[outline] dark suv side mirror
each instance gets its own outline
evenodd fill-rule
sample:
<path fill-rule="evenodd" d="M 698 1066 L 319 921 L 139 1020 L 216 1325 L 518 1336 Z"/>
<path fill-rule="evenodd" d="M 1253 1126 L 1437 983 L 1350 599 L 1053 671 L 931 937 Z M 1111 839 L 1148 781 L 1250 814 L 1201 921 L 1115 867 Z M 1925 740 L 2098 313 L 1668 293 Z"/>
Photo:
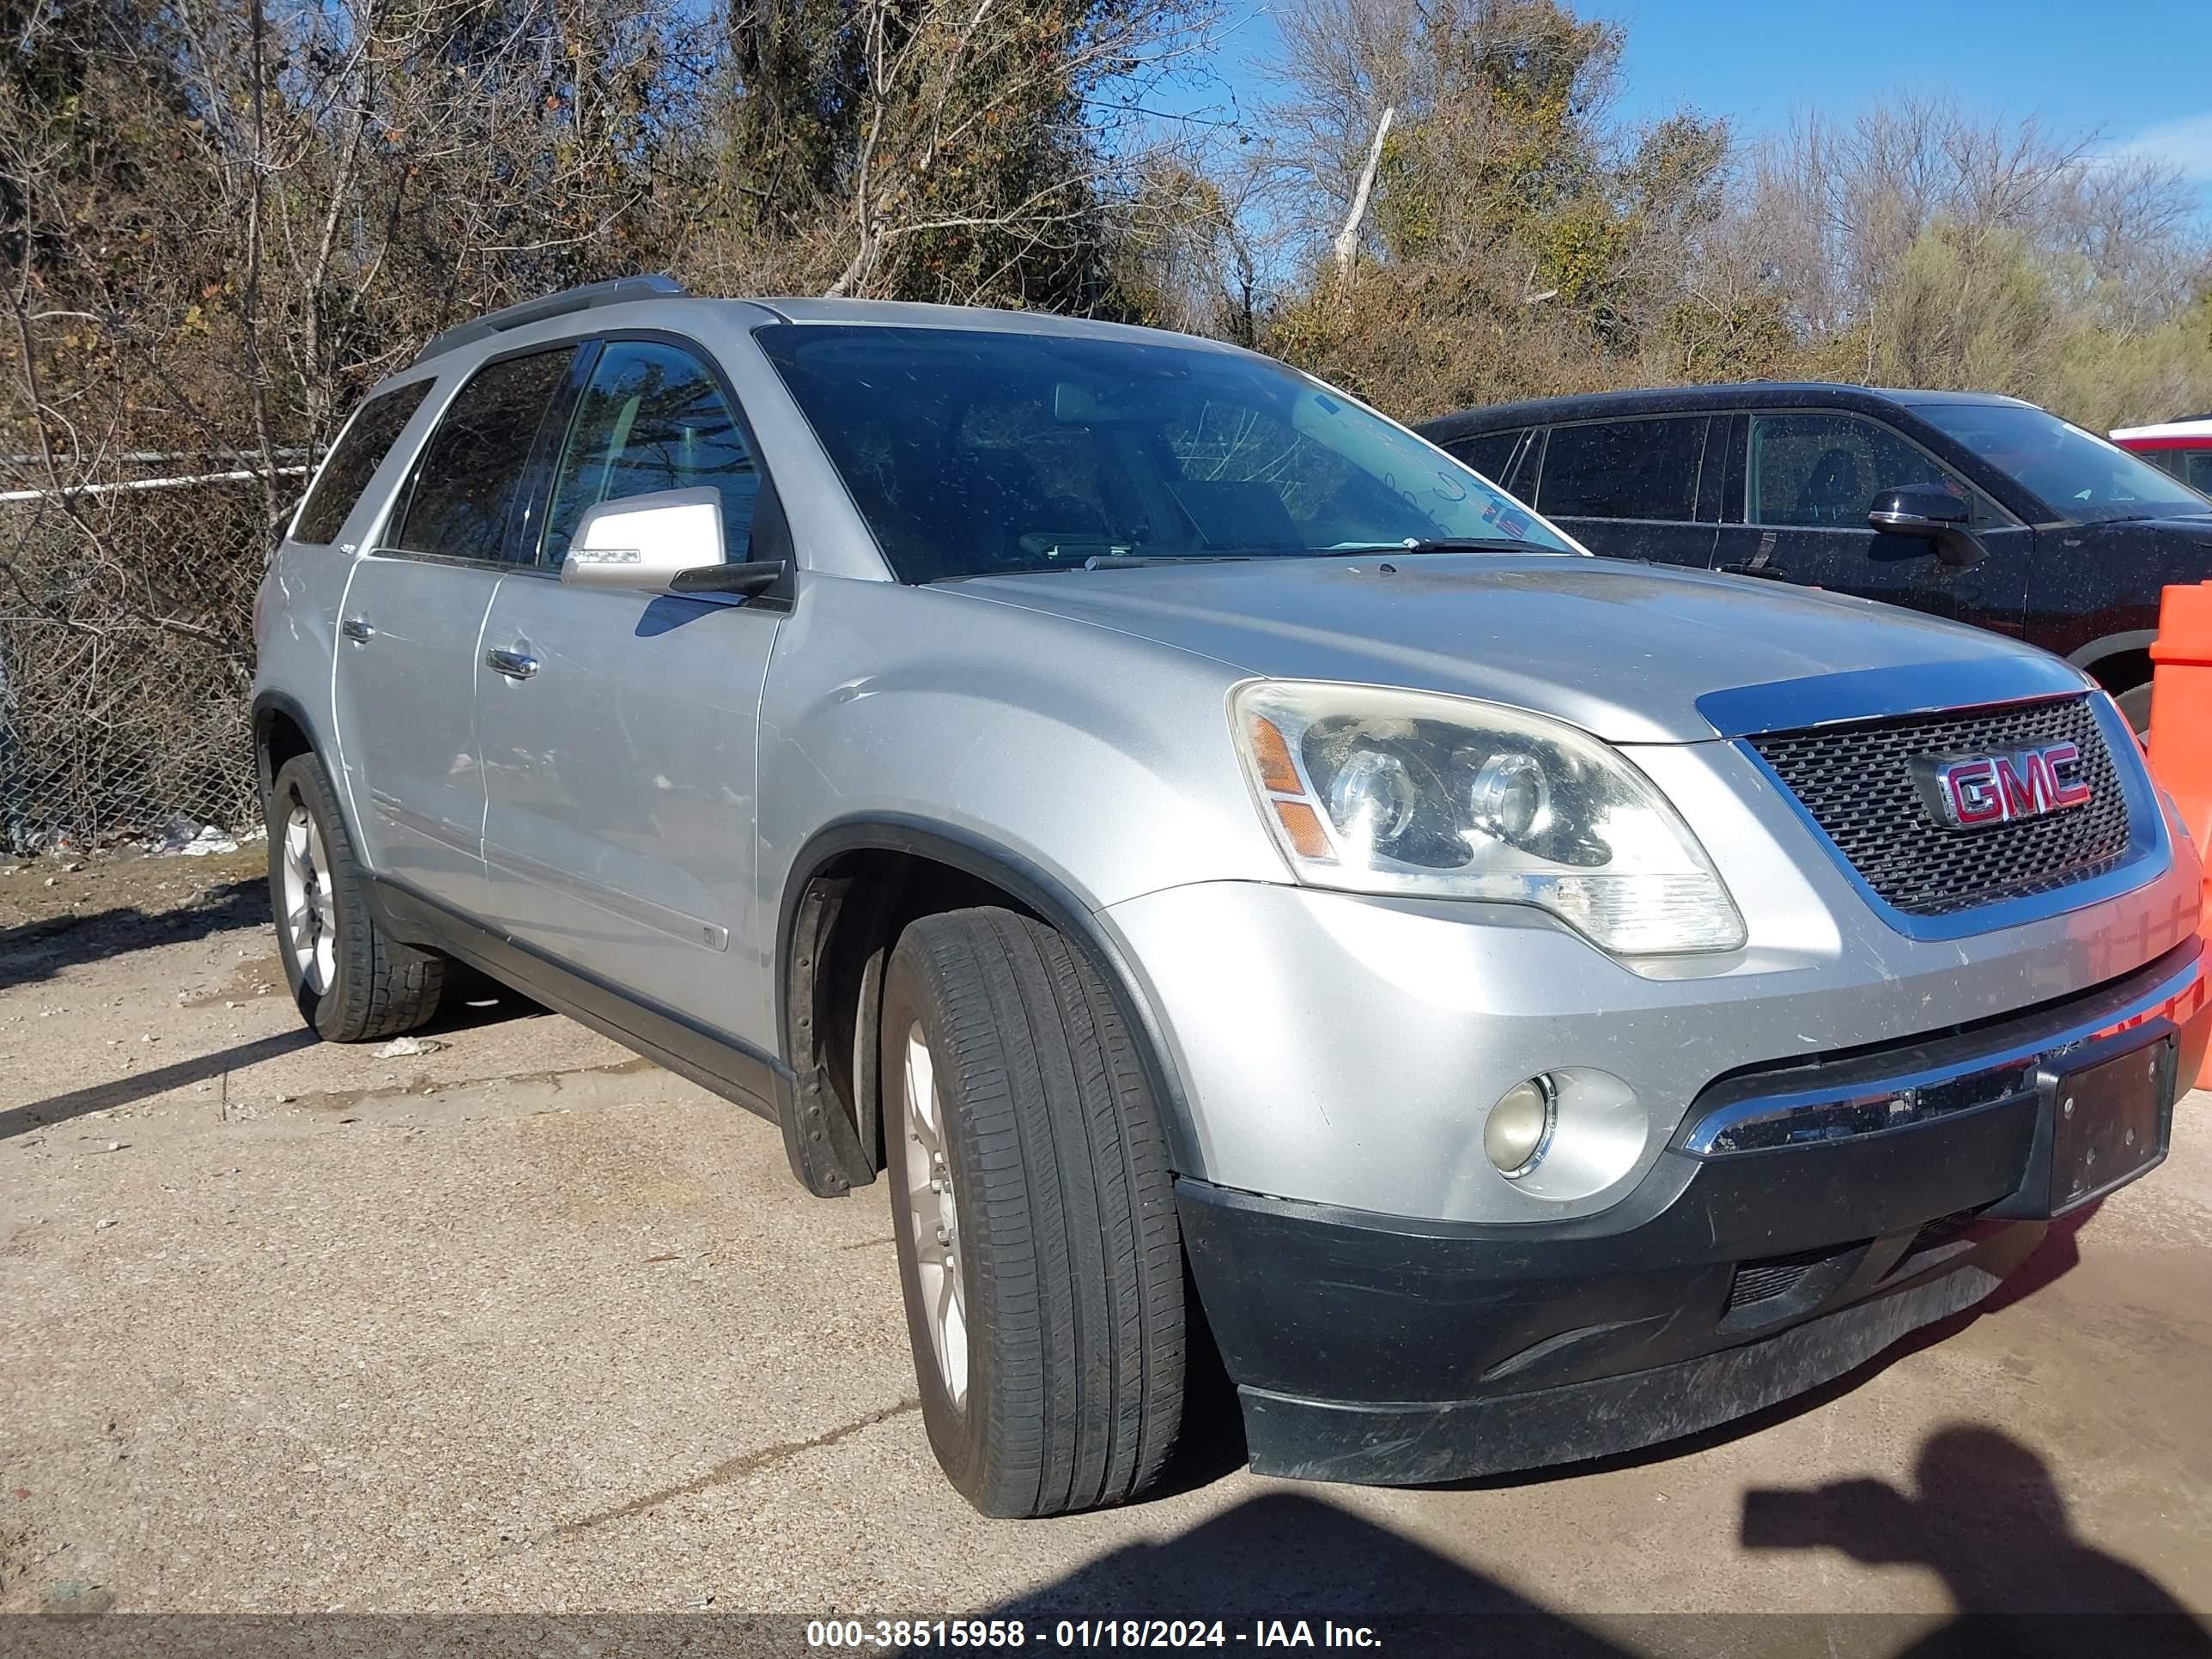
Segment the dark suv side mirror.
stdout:
<path fill-rule="evenodd" d="M 1941 486 L 1923 484 L 1883 490 L 1875 495 L 1868 513 L 1868 522 L 1876 532 L 1920 538 L 1932 541 L 1936 556 L 1947 564 L 1966 568 L 1981 561 L 1985 550 L 1967 528 L 1971 514 L 1968 504 Z"/>

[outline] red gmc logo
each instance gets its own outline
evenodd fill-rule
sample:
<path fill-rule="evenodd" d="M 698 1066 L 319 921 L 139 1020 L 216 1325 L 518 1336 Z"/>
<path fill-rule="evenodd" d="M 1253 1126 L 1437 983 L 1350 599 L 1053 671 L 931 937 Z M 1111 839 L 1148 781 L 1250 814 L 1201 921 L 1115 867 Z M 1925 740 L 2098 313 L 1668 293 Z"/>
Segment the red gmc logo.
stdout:
<path fill-rule="evenodd" d="M 2082 758 L 2077 744 L 2065 742 L 2018 752 L 1990 756 L 1930 757 L 1917 763 L 1929 795 L 1941 821 L 1960 829 L 1983 828 L 2082 805 L 2092 799 L 2093 788 L 2082 776 Z"/>

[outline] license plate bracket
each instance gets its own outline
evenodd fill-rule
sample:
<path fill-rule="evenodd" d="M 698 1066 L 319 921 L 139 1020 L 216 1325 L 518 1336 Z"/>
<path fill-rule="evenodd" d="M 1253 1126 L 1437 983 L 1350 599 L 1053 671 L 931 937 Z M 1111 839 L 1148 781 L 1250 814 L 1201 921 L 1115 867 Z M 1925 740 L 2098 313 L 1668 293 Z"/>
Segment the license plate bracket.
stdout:
<path fill-rule="evenodd" d="M 2161 1036 L 2074 1069 L 2045 1071 L 2045 1091 L 2050 1127 L 2047 1215 L 2056 1218 L 2095 1200 L 2161 1163 L 2167 1150 L 2176 1088 L 2176 1046 L 2171 1036 Z"/>

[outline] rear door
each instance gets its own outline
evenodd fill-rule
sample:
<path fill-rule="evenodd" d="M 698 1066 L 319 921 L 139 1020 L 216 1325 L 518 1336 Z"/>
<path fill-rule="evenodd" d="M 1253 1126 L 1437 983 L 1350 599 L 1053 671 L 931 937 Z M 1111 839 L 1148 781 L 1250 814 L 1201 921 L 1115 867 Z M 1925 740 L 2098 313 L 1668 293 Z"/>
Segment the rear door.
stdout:
<path fill-rule="evenodd" d="M 1699 507 L 1711 418 L 1699 415 L 1628 417 L 1552 427 L 1541 453 L 1534 504 L 1597 555 L 1705 568 L 1711 556 L 1716 526 Z"/>
<path fill-rule="evenodd" d="M 1714 563 L 1720 569 L 1858 595 L 2016 634 L 2021 628 L 2034 536 L 1996 503 L 1898 429 L 1865 416 L 1833 410 L 1758 411 L 1734 423 L 1742 447 L 1729 471 L 1730 488 Z M 1874 497 L 1884 489 L 1931 484 L 1946 489 L 1970 505 L 1970 526 L 1988 551 L 1981 564 L 1962 568 L 1942 562 L 1928 539 L 1873 531 L 1866 519 Z"/>
<path fill-rule="evenodd" d="M 542 538 L 533 562 L 501 578 L 484 629 L 484 649 L 524 673 L 480 668 L 477 703 L 489 794 L 484 843 L 492 915 L 517 940 L 629 995 L 763 1048 L 774 1044 L 760 1015 L 762 931 L 754 915 L 756 733 L 763 684 L 783 607 L 777 599 L 578 588 L 559 581 L 559 568 L 581 514 L 592 505 L 663 490 L 713 485 L 720 492 L 726 558 L 783 556 L 783 535 L 734 395 L 700 349 L 666 337 L 605 341 L 557 453 Z"/>
<path fill-rule="evenodd" d="M 440 416 L 386 524 L 384 541 L 356 561 L 342 606 L 333 688 L 338 742 L 346 787 L 372 869 L 472 916 L 481 914 L 485 896 L 481 847 L 485 797 L 474 714 L 479 641 L 491 596 L 519 542 L 521 485 L 541 420 L 562 388 L 575 349 L 568 346 L 499 359 L 477 370 Z"/>

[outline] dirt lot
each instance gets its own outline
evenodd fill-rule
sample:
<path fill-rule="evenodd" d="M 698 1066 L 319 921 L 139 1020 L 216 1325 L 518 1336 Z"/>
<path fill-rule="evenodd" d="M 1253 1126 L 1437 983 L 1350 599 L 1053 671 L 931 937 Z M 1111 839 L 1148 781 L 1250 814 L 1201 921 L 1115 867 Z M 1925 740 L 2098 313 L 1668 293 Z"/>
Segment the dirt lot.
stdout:
<path fill-rule="evenodd" d="M 2212 1097 L 2185 1102 L 2172 1160 L 2045 1253 L 1988 1310 L 1741 1432 L 1553 1477 L 1408 1492 L 1291 1486 L 1243 1473 L 1226 1425 L 1204 1423 L 1169 1495 L 1121 1512 L 1025 1525 L 979 1521 L 938 1478 L 915 1407 L 882 1191 L 812 1201 L 789 1178 L 775 1130 L 559 1018 L 486 992 L 435 1029 L 436 1052 L 404 1060 L 308 1042 L 280 985 L 252 848 L 229 857 L 56 874 L 42 861 L 0 879 L 0 1611 L 720 1610 L 934 1616 L 976 1609 L 1360 1619 L 1559 1613 L 1642 1650 L 1714 1650 L 1697 1621 L 1606 1626 L 1604 1614 L 1890 1612 L 1872 1649 L 1891 1653 L 1957 1609 L 2212 1609 Z M 1829 1491 L 1790 1505 L 1785 1548 L 1743 1543 L 1747 1498 L 1770 1488 Z"/>

